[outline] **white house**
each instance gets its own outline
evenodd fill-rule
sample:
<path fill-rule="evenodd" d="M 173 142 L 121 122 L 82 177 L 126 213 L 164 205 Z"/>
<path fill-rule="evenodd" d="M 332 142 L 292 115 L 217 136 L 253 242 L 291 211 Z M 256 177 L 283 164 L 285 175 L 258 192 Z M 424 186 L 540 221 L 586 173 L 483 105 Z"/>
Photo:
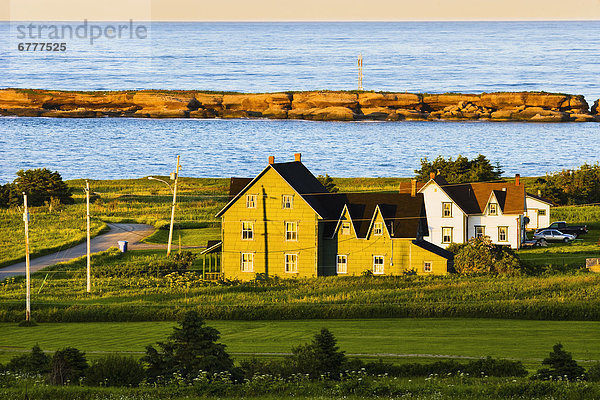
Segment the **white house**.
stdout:
<path fill-rule="evenodd" d="M 526 229 L 535 229 L 547 227 L 550 225 L 550 208 L 552 204 L 549 200 L 542 198 L 539 192 L 537 196 L 529 193 L 526 194 L 526 215 L 529 219 L 529 221 L 526 225 Z"/>
<path fill-rule="evenodd" d="M 524 220 L 526 207 L 525 190 L 524 185 L 520 183 L 520 178 L 517 174 L 514 182 L 488 182 L 449 184 L 442 176 L 431 173 L 431 179 L 419 190 L 424 196 L 429 236 L 424 238 L 430 242 L 444 248 L 453 243 L 466 243 L 471 237 L 487 236 L 496 244 L 509 245 L 513 248 L 519 248 L 525 237 L 525 229 Z"/>

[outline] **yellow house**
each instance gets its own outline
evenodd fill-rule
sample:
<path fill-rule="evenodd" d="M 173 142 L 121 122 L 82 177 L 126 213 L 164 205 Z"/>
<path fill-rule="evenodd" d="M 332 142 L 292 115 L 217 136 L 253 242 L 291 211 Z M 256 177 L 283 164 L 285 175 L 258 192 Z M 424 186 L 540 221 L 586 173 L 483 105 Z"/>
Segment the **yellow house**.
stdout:
<path fill-rule="evenodd" d="M 217 215 L 222 221 L 221 267 L 224 278 L 246 280 L 253 279 L 258 273 L 282 277 L 308 277 L 330 275 L 359 275 L 368 270 L 375 275 L 397 275 L 410 271 L 420 274 L 446 274 L 452 267 L 452 253 L 421 239 L 428 231 L 423 196 L 416 193 L 416 187 L 410 193 L 329 193 L 310 171 L 301 163 L 301 154 L 296 154 L 293 162 L 275 163 L 273 157 L 269 157 L 269 165 L 254 179 L 232 179 L 229 202 Z"/>

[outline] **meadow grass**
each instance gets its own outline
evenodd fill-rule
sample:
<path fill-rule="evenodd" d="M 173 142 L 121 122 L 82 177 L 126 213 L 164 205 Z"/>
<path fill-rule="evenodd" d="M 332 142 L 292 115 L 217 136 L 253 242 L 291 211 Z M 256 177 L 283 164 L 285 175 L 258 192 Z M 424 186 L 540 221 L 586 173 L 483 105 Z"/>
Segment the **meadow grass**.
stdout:
<path fill-rule="evenodd" d="M 431 362 L 442 358 L 491 357 L 521 360 L 530 369 L 538 368 L 555 343 L 562 343 L 567 351 L 572 352 L 574 358 L 587 365 L 600 359 L 600 322 L 582 321 L 539 321 L 453 318 L 425 319 L 406 318 L 398 319 L 318 320 L 266 321 L 207 321 L 208 325 L 221 331 L 221 342 L 227 345 L 227 350 L 239 360 L 258 354 L 264 357 L 277 357 L 279 353 L 290 353 L 293 347 L 309 342 L 321 328 L 326 327 L 334 334 L 341 349 L 351 355 L 367 359 L 381 358 L 396 363 L 423 361 Z M 136 356 L 141 356 L 146 346 L 166 339 L 175 326 L 175 322 L 141 322 L 99 323 L 45 323 L 32 327 L 20 327 L 16 324 L 0 323 L 0 362 L 5 362 L 15 355 L 28 350 L 37 343 L 45 350 L 54 351 L 67 346 L 72 346 L 84 351 L 93 359 L 107 352 L 130 353 Z"/>
<path fill-rule="evenodd" d="M 600 320 L 600 275 L 585 272 L 534 276 L 450 276 L 331 277 L 279 280 L 267 282 L 235 282 L 213 283 L 202 280 L 202 259 L 198 258 L 187 272 L 170 272 L 176 269 L 168 264 L 165 271 L 164 263 L 172 263 L 160 249 L 122 253 L 112 250 L 92 256 L 92 294 L 85 294 L 85 258 L 60 264 L 32 275 L 33 311 L 38 321 L 124 321 L 175 320 L 187 309 L 194 308 L 206 318 L 243 320 L 294 319 L 405 317 L 472 317 L 561 320 Z M 0 284 L 0 321 L 16 321 L 21 320 L 25 285 L 23 278 L 12 278 Z"/>

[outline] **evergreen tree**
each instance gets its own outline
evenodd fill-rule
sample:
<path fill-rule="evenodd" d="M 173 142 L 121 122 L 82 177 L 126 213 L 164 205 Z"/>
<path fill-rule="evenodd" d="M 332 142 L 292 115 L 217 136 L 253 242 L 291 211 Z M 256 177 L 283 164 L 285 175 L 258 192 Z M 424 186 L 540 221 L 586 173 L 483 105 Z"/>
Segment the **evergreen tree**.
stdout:
<path fill-rule="evenodd" d="M 44 353 L 38 344 L 32 347 L 31 353 L 13 357 L 9 362 L 6 367 L 7 370 L 33 375 L 41 375 L 50 372 L 50 364 L 51 360 L 49 356 Z"/>
<path fill-rule="evenodd" d="M 155 382 L 160 376 L 165 377 L 170 376 L 174 373 L 178 373 L 187 378 L 193 378 L 203 371 L 211 374 L 233 370 L 233 361 L 225 350 L 226 346 L 216 342 L 220 337 L 219 331 L 214 328 L 206 326 L 204 322 L 197 312 L 191 311 L 186 313 L 179 327 L 175 327 L 173 333 L 169 336 L 167 341 L 158 343 L 159 351 L 152 346 L 147 346 L 145 355 L 142 359 L 147 365 L 147 377 L 150 382 Z"/>
<path fill-rule="evenodd" d="M 322 185 L 327 189 L 327 191 L 331 193 L 335 193 L 339 191 L 339 189 L 336 185 L 332 178 L 327 174 L 325 176 L 321 175 L 318 175 L 317 178 Z"/>
<path fill-rule="evenodd" d="M 87 360 L 84 353 L 77 349 L 72 347 L 68 347 L 61 350 L 56 351 L 52 359 L 50 381 L 54 384 L 58 384 L 62 385 L 70 383 L 78 383 L 79 379 L 83 377 L 88 366 Z"/>
<path fill-rule="evenodd" d="M 545 358 L 542 362 L 543 365 L 548 365 L 551 367 L 538 370 L 536 376 L 538 379 L 549 380 L 575 380 L 585 378 L 585 369 L 577 364 L 570 353 L 563 350 L 563 345 L 559 343 L 553 346 L 553 351 L 549 353 L 549 358 Z"/>

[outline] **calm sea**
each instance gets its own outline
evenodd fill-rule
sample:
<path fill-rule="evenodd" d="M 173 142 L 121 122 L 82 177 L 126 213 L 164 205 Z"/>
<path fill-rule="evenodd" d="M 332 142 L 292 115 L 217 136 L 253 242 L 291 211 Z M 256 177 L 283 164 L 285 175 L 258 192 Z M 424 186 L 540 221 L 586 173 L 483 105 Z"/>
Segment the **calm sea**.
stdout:
<path fill-rule="evenodd" d="M 0 23 L 0 87 L 48 88 L 72 90 L 165 89 L 225 90 L 245 92 L 324 89 L 356 89 L 356 57 L 361 52 L 364 59 L 364 88 L 370 90 L 425 92 L 476 92 L 537 90 L 583 94 L 590 103 L 600 97 L 600 59 L 596 51 L 600 43 L 600 22 L 433 22 L 429 23 L 151 23 L 147 38 L 116 41 L 99 40 L 91 46 L 86 40 L 69 40 L 67 52 L 18 52 L 15 24 Z M 599 160 L 599 124 L 552 124 L 425 122 L 376 123 L 323 123 L 299 121 L 86 119 L 76 120 L 1 118 L 0 123 L 0 182 L 11 181 L 19 168 L 46 167 L 57 170 L 66 178 L 113 178 L 165 174 L 171 170 L 176 154 L 182 154 L 185 175 L 223 177 L 234 175 L 251 176 L 261 170 L 268 155 L 275 155 L 279 161 L 290 159 L 293 152 L 301 151 L 307 164 L 314 172 L 340 176 L 409 176 L 422 157 L 484 154 L 502 165 L 507 174 L 537 175 Z"/>

